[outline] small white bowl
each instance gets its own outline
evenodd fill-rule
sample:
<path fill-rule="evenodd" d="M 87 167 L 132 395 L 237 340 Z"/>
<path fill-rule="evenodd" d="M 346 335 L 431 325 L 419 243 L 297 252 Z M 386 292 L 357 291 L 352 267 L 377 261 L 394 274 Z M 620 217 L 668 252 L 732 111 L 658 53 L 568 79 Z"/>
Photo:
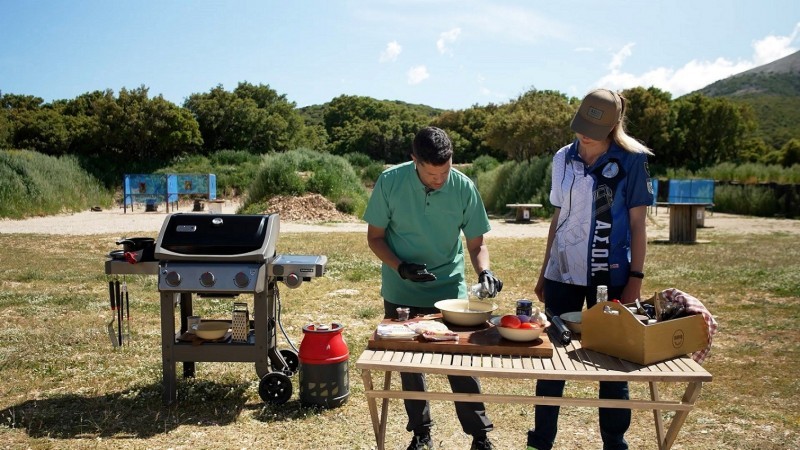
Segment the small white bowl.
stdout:
<path fill-rule="evenodd" d="M 204 321 L 197 325 L 195 332 L 198 337 L 207 340 L 214 340 L 222 338 L 227 332 L 231 325 L 227 322 L 219 321 Z"/>
<path fill-rule="evenodd" d="M 434 306 L 442 312 L 442 316 L 445 321 L 452 324 L 462 326 L 476 326 L 482 324 L 487 321 L 498 307 L 496 304 L 478 300 L 456 299 L 449 299 L 436 302 Z"/>
<path fill-rule="evenodd" d="M 559 316 L 572 333 L 580 334 L 582 329 L 582 312 L 578 311 L 579 312 L 570 312 L 564 313 Z"/>

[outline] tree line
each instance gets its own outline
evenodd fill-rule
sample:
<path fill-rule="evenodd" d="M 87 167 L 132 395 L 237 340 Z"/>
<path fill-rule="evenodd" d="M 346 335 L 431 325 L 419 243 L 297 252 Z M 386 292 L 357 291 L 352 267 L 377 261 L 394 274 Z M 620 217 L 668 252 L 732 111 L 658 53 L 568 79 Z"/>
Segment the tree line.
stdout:
<path fill-rule="evenodd" d="M 146 173 L 167 165 L 176 158 L 194 155 L 208 155 L 223 150 L 242 150 L 259 155 L 304 148 L 340 155 L 362 153 L 377 161 L 395 163 L 407 160 L 413 136 L 422 126 L 433 125 L 446 129 L 454 142 L 456 163 L 471 162 L 481 156 L 490 156 L 500 161 L 523 161 L 550 154 L 574 138 L 568 124 L 581 100 L 556 91 L 532 89 L 505 103 L 450 110 L 360 96 L 342 95 L 325 104 L 301 108 L 267 85 L 241 82 L 231 92 L 218 85 L 204 93 L 193 93 L 179 107 L 160 96 L 150 97 L 147 87 L 89 92 L 72 99 L 45 103 L 40 96 L 0 93 L 0 148 L 33 150 L 48 155 L 75 155 L 85 169 L 109 186 L 117 185 L 122 173 Z M 789 165 L 800 163 L 800 139 L 791 139 L 775 148 L 758 135 L 758 122 L 749 106 L 697 93 L 673 99 L 670 93 L 658 89 L 637 87 L 620 92 L 627 98 L 626 125 L 628 132 L 648 145 L 656 153 L 650 163 L 656 173 L 672 168 L 695 170 L 723 162 L 742 163 L 748 162 Z"/>

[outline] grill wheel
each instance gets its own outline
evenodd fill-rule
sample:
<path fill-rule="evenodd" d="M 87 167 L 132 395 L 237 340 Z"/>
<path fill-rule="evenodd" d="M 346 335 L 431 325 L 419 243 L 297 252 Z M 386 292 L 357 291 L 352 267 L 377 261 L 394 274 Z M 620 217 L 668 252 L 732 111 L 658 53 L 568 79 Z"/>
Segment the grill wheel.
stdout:
<path fill-rule="evenodd" d="M 266 375 L 260 380 L 258 392 L 264 402 L 270 403 L 278 405 L 286 403 L 292 397 L 292 384 L 290 378 L 285 374 L 278 372 L 273 372 Z"/>

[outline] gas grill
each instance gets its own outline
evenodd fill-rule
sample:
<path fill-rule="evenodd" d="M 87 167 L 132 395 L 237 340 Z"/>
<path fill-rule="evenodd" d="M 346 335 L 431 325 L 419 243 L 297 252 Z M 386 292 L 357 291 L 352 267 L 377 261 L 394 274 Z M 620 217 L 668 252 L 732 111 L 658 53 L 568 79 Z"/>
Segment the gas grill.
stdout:
<path fill-rule="evenodd" d="M 292 395 L 291 377 L 300 366 L 297 351 L 283 329 L 280 319 L 280 299 L 278 283 L 282 281 L 291 289 L 324 274 L 327 257 L 315 255 L 277 255 L 276 250 L 280 226 L 278 214 L 254 215 L 176 213 L 167 217 L 156 240 L 155 257 L 159 262 L 158 274 L 161 308 L 164 403 L 169 404 L 176 400 L 176 362 L 182 361 L 184 378 L 194 376 L 195 362 L 254 362 L 259 380 L 259 395 L 266 401 L 278 404 L 286 402 Z M 224 298 L 253 295 L 253 317 L 248 321 L 245 339 L 236 342 L 226 339 L 211 342 L 205 341 L 200 345 L 187 339 L 188 317 L 193 315 L 193 294 L 202 297 Z M 277 350 L 277 332 L 279 328 L 292 349 Z M 175 304 L 179 305 L 179 330 L 176 334 Z"/>

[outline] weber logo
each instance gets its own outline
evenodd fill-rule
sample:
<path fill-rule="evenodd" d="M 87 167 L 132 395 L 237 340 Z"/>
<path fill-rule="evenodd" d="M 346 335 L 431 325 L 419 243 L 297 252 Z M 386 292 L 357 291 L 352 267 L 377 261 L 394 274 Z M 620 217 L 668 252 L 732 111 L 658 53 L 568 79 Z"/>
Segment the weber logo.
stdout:
<path fill-rule="evenodd" d="M 598 109 L 590 106 L 587 112 L 587 115 L 596 120 L 601 120 L 603 115 L 603 110 Z"/>
<path fill-rule="evenodd" d="M 684 334 L 682 330 L 678 329 L 673 333 L 672 340 L 672 344 L 675 349 L 682 347 L 684 342 Z"/>

